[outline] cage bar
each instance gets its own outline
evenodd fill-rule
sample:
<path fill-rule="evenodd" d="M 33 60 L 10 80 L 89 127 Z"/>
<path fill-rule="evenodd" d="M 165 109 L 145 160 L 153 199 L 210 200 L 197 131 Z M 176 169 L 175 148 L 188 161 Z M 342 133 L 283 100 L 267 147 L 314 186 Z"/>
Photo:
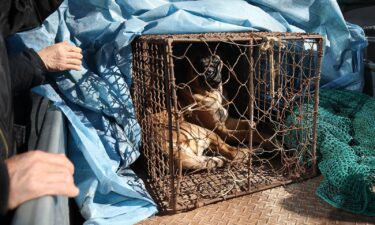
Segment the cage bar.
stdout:
<path fill-rule="evenodd" d="M 320 35 L 301 33 L 248 32 L 244 33 L 223 33 L 160 35 L 147 35 L 137 38 L 133 44 L 133 79 L 132 94 L 137 116 L 142 129 L 142 154 L 148 178 L 146 182 L 150 192 L 158 204 L 161 211 L 175 213 L 199 207 L 204 205 L 309 178 L 316 175 L 316 131 L 318 98 L 323 39 Z"/>

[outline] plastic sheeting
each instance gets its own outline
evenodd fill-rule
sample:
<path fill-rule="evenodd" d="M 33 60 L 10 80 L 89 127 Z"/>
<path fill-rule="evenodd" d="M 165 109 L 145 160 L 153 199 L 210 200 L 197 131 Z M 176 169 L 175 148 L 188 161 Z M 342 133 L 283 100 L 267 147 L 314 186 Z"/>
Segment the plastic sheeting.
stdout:
<path fill-rule="evenodd" d="M 350 24 L 346 24 L 339 7 L 336 1 L 318 0 L 307 0 L 303 1 L 285 0 L 281 5 L 279 0 L 250 0 L 254 3 L 262 7 L 267 7 L 265 10 L 272 13 L 275 17 L 280 17 L 286 20 L 288 24 L 292 24 L 308 32 L 317 33 L 321 34 L 325 39 L 325 44 L 324 57 L 322 67 L 321 84 L 322 88 L 330 89 L 334 88 L 337 89 L 344 88 L 350 90 L 361 91 L 364 85 L 363 76 L 363 58 L 364 48 L 368 45 L 362 28 L 356 25 Z"/>
<path fill-rule="evenodd" d="M 56 42 L 68 41 L 82 48 L 84 57 L 82 70 L 55 74 L 51 77 L 65 101 L 59 98 L 50 86 L 39 87 L 38 92 L 51 98 L 67 116 L 71 123 L 70 132 L 72 143 L 70 156 L 76 167 L 75 179 L 80 189 L 80 194 L 76 199 L 87 224 L 119 224 L 134 223 L 156 212 L 154 204 L 146 192 L 142 184 L 128 167 L 139 155 L 140 128 L 136 120 L 129 90 L 131 83 L 131 49 L 130 44 L 135 37 L 142 34 L 241 31 L 255 30 L 289 32 L 318 32 L 324 36 L 326 46 L 322 74 L 323 87 L 346 88 L 358 91 L 362 87 L 361 60 L 363 48 L 366 44 L 362 29 L 353 25 L 347 26 L 335 1 L 317 0 L 298 1 L 294 0 L 284 0 L 281 5 L 279 0 L 208 0 L 194 1 L 172 0 L 70 0 L 64 2 L 57 12 L 51 15 L 40 28 L 24 33 L 18 34 L 9 40 L 12 50 L 17 51 L 27 46 L 38 50 Z"/>
<path fill-rule="evenodd" d="M 113 148 L 107 146 L 108 142 L 121 142 L 115 139 L 104 142 L 103 138 L 111 139 L 109 135 L 105 136 L 100 134 L 100 128 L 93 129 L 92 125 L 100 126 L 107 123 L 103 122 L 99 125 L 95 120 L 103 120 L 99 114 L 88 111 L 76 105 L 69 104 L 62 99 L 50 85 L 44 85 L 33 89 L 35 92 L 50 99 L 65 115 L 69 122 L 69 138 L 74 141 L 69 141 L 69 158 L 72 159 L 75 169 L 74 179 L 80 190 L 79 196 L 76 199 L 82 214 L 87 220 L 85 224 L 133 224 L 156 213 L 156 209 L 153 201 L 145 189 L 143 181 L 136 176 L 132 170 L 124 168 L 128 166 L 119 167 L 119 162 L 121 162 L 119 155 L 113 152 Z M 138 156 L 138 152 L 136 148 L 132 149 L 128 148 L 126 153 L 130 156 L 123 156 L 129 160 L 126 164 L 130 164 Z M 106 129 L 110 130 L 109 125 Z"/>

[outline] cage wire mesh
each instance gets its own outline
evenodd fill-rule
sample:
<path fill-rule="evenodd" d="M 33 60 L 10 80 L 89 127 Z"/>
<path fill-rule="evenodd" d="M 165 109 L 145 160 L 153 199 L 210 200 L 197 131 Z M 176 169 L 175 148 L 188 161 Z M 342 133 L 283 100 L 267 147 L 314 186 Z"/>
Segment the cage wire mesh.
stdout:
<path fill-rule="evenodd" d="M 247 32 L 249 33 L 221 33 L 174 35 L 148 35 L 139 37 L 133 44 L 133 82 L 132 93 L 138 119 L 142 128 L 142 151 L 148 177 L 147 182 L 150 192 L 158 203 L 162 212 L 176 212 L 194 208 L 225 199 L 273 187 L 314 176 L 316 171 L 316 127 L 321 58 L 323 39 L 318 35 L 312 34 Z M 294 123 L 284 123 L 288 115 L 297 115 Z M 301 107 L 306 105 L 314 107 Z"/>

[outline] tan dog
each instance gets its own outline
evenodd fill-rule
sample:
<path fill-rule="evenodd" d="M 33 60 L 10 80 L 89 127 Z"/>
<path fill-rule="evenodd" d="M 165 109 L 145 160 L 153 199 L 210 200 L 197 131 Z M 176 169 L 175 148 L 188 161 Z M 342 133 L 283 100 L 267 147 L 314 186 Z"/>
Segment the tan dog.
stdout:
<path fill-rule="evenodd" d="M 223 62 L 218 55 L 198 55 L 189 56 L 192 63 L 192 66 L 187 63 L 182 67 L 177 67 L 183 70 L 183 77 L 179 81 L 178 100 L 181 110 L 189 112 L 185 116 L 186 121 L 199 125 L 213 131 L 221 137 L 226 142 L 230 144 L 243 144 L 249 140 L 249 131 L 255 128 L 255 124 L 254 121 L 237 119 L 229 117 L 227 109 L 223 106 L 227 103 L 223 94 L 223 89 L 221 71 L 223 66 Z M 263 141 L 256 131 L 253 135 L 253 143 L 260 143 Z"/>
<path fill-rule="evenodd" d="M 176 119 L 172 117 L 172 128 L 173 150 L 173 158 L 176 163 L 181 162 L 183 169 L 195 170 L 210 169 L 217 167 L 222 167 L 227 159 L 236 161 L 240 161 L 246 159 L 249 153 L 247 149 L 238 149 L 227 144 L 215 133 L 205 128 L 187 122 L 182 118 L 178 120 L 179 128 L 179 132 L 177 132 L 176 125 Z M 169 137 L 168 114 L 164 110 L 164 112 L 153 114 L 147 117 L 147 123 L 152 125 L 153 135 L 155 137 L 157 146 L 163 150 L 165 154 L 169 154 L 169 145 L 170 147 Z M 211 150 L 220 156 L 208 156 L 204 155 L 204 151 L 208 149 Z"/>

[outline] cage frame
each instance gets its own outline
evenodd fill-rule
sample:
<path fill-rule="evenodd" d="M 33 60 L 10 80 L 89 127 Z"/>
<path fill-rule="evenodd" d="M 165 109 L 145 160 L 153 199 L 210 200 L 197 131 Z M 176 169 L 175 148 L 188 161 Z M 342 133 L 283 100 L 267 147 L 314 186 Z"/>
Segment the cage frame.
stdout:
<path fill-rule="evenodd" d="M 170 182 L 169 180 L 171 193 L 168 207 L 162 207 L 160 204 L 161 213 L 177 213 L 189 210 L 224 200 L 249 194 L 311 178 L 317 175 L 316 149 L 318 112 L 319 98 L 319 88 L 321 71 L 320 71 L 323 55 L 323 45 L 324 41 L 323 37 L 317 34 L 301 33 L 269 32 L 226 32 L 222 33 L 203 33 L 185 34 L 163 35 L 143 35 L 138 37 L 135 42 L 161 45 L 163 47 L 162 54 L 164 55 L 163 62 L 165 64 L 164 69 L 165 78 L 164 83 L 168 97 L 166 97 L 166 107 L 168 116 L 169 138 L 169 155 L 173 156 L 173 142 L 172 137 L 173 133 L 172 126 L 176 127 L 178 136 L 180 132 L 179 123 L 177 120 L 174 125 L 171 117 L 178 117 L 178 102 L 175 72 L 175 68 L 173 56 L 173 45 L 179 43 L 220 42 L 249 42 L 250 46 L 255 41 L 261 41 L 268 37 L 275 37 L 284 40 L 314 40 L 317 46 L 316 50 L 317 54 L 315 81 L 316 91 L 313 97 L 314 98 L 313 121 L 315 121 L 312 128 L 312 170 L 310 174 L 297 180 L 286 180 L 281 182 L 277 182 L 254 189 L 251 187 L 250 176 L 248 176 L 248 190 L 234 193 L 221 198 L 210 199 L 180 208 L 177 206 L 179 186 L 182 175 L 181 162 L 177 169 L 172 159 L 169 160 Z M 254 93 L 254 88 L 253 79 L 255 72 L 253 57 L 251 52 L 249 52 L 250 66 L 248 87 L 251 93 Z M 254 98 L 252 95 L 249 99 L 250 113 L 250 120 L 253 120 Z M 153 197 L 157 199 L 159 197 L 154 193 L 153 181 L 148 181 L 146 184 Z M 249 136 L 249 143 L 252 143 L 253 131 L 254 130 L 250 129 Z M 180 152 L 180 147 L 177 137 L 177 142 L 178 152 Z M 136 70 L 141 69 L 142 65 L 138 65 Z M 133 68 L 136 63 L 133 56 Z M 252 161 L 249 156 L 250 167 Z M 177 170 L 179 174 L 175 176 Z M 248 172 L 251 173 L 250 168 Z"/>

